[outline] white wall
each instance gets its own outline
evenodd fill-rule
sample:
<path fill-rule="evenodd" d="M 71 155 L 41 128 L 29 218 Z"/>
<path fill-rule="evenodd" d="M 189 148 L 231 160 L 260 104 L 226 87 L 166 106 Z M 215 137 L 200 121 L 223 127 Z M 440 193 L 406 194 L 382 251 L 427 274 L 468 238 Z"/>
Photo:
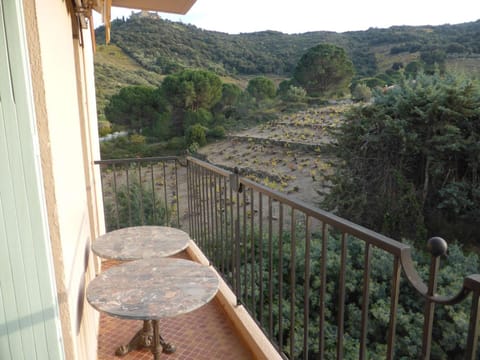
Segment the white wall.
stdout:
<path fill-rule="evenodd" d="M 32 70 L 40 80 L 37 91 L 43 91 L 43 95 L 37 101 L 37 106 L 43 109 L 43 113 L 39 118 L 42 127 L 41 140 L 45 142 L 41 148 L 44 169 L 48 168 L 49 176 L 45 176 L 45 187 L 48 199 L 47 205 L 56 273 L 56 279 L 59 295 L 64 337 L 71 337 L 71 341 L 66 344 L 67 359 L 96 359 L 96 330 L 98 315 L 85 301 L 84 292 L 89 280 L 95 276 L 95 268 L 90 250 L 90 242 L 103 229 L 101 206 L 99 174 L 92 161 L 99 158 L 93 70 L 93 55 L 88 28 L 81 31 L 80 36 L 75 37 L 72 31 L 72 11 L 66 7 L 70 2 L 55 0 L 35 0 L 35 15 L 38 32 L 38 49 L 39 67 Z M 78 28 L 74 18 L 74 30 Z"/>

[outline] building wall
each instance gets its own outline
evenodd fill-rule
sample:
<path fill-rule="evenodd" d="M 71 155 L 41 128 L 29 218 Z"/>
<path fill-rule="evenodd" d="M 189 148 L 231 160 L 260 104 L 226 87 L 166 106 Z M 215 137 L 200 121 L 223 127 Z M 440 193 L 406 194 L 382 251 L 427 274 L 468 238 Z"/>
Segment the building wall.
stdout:
<path fill-rule="evenodd" d="M 45 199 L 39 150 L 38 133 L 36 127 L 29 67 L 25 26 L 21 1 L 0 1 L 0 199 L 0 359 L 64 359 L 63 340 L 59 316 L 58 298 L 56 291 L 52 251 L 49 241 L 49 232 L 45 204 Z"/>
<path fill-rule="evenodd" d="M 99 158 L 93 67 L 93 54 L 89 29 L 80 29 L 70 1 L 46 0 L 24 1 L 35 106 L 36 119 L 40 142 L 40 150 L 51 246 L 54 260 L 55 277 L 66 359 L 96 359 L 96 333 L 99 315 L 85 301 L 85 289 L 88 283 L 95 275 L 96 264 L 90 252 L 90 242 L 104 229 L 99 172 L 93 165 L 93 161 Z"/>

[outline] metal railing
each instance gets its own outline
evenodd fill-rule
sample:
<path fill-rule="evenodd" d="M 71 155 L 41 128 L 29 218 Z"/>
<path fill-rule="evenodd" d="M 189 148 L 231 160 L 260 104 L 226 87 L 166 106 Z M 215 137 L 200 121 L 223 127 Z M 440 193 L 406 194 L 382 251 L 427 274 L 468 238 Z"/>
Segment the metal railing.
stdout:
<path fill-rule="evenodd" d="M 181 213 L 187 209 L 180 206 L 179 201 L 179 174 L 180 165 L 177 157 L 151 157 L 149 158 L 139 158 L 104 160 L 95 161 L 95 165 L 100 165 L 103 194 L 105 220 L 107 231 L 134 225 L 165 225 L 181 227 Z"/>
<path fill-rule="evenodd" d="M 180 166 L 177 158 L 152 158 L 97 161 L 101 168 L 107 223 L 113 228 L 152 223 L 188 228 L 190 235 L 221 274 L 237 296 L 238 302 L 245 306 L 283 356 L 292 359 L 360 359 L 397 359 L 405 329 L 414 333 L 413 326 L 420 326 L 418 357 L 424 359 L 435 358 L 432 348 L 439 328 L 434 318 L 435 305 L 470 304 L 469 317 L 459 334 L 465 333 L 461 346 L 461 358 L 475 359 L 478 335 L 480 274 L 465 277 L 457 295 L 451 297 L 436 295 L 440 258 L 446 251 L 446 244 L 441 238 L 431 238 L 428 243 L 431 259 L 429 268 L 420 275 L 413 259 L 411 247 L 277 192 L 239 175 L 238 171 L 230 172 L 194 158 L 188 157 L 186 167 Z M 403 324 L 399 317 L 404 299 L 420 304 L 419 324 Z M 372 277 L 383 278 L 383 283 L 372 282 Z M 141 184 L 140 189 L 128 190 L 133 184 Z"/>
<path fill-rule="evenodd" d="M 428 241 L 431 259 L 428 283 L 424 282 L 414 266 L 411 247 L 321 210 L 295 200 L 241 176 L 193 158 L 188 158 L 188 198 L 190 234 L 213 264 L 224 276 L 241 302 L 262 327 L 281 353 L 292 359 L 395 358 L 399 305 L 402 292 L 414 289 L 418 297 L 415 301 L 424 301 L 421 353 L 415 355 L 425 360 L 431 357 L 435 304 L 450 305 L 460 303 L 472 292 L 472 299 L 468 331 L 464 348 L 464 358 L 474 359 L 476 354 L 479 314 L 480 274 L 466 277 L 458 294 L 451 297 L 436 295 L 436 287 L 440 257 L 446 253 L 447 247 L 443 239 L 433 238 Z M 384 339 L 384 343 L 372 350 L 372 334 L 377 330 L 369 328 L 372 271 L 385 270 L 385 263 L 390 267 L 390 274 L 383 274 L 387 281 L 385 299 L 383 333 L 375 337 Z M 382 264 L 375 266 L 374 261 L 382 255 L 390 257 Z M 351 324 L 353 318 L 356 329 L 346 329 L 347 319 Z M 350 282 L 354 276 L 359 280 L 353 290 Z M 352 303 L 357 305 L 356 313 L 352 309 Z M 339 267 L 330 266 L 335 261 Z"/>

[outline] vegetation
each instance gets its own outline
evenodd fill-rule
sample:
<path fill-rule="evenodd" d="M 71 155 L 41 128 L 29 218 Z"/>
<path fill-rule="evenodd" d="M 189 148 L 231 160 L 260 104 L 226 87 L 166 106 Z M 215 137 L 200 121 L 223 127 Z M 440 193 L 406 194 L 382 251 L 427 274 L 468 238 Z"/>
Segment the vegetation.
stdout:
<path fill-rule="evenodd" d="M 480 215 L 480 184 L 479 180 L 480 148 L 480 83 L 449 76 L 433 76 L 421 75 L 414 81 L 406 80 L 388 91 L 375 93 L 375 100 L 372 104 L 355 107 L 333 135 L 337 141 L 332 150 L 338 160 L 334 167 L 335 174 L 332 178 L 334 186 L 325 203 L 328 208 L 337 211 L 341 216 L 396 238 L 425 239 L 427 234 L 440 234 L 449 239 L 464 242 L 477 240 L 480 234 L 476 221 Z"/>
<path fill-rule="evenodd" d="M 140 131 L 144 128 L 152 128 L 155 124 L 162 111 L 166 111 L 166 103 L 162 98 L 158 89 L 144 86 L 129 86 L 121 89 L 118 93 L 113 95 L 105 108 L 105 114 L 108 119 L 113 119 L 115 124 L 122 126 L 134 131 Z"/>
<path fill-rule="evenodd" d="M 333 45 L 326 44 L 310 49 L 298 64 L 294 79 L 283 81 L 278 91 L 274 82 L 265 76 L 258 76 L 250 79 L 244 92 L 235 84 L 221 82 L 221 78 L 213 72 L 199 69 L 185 69 L 165 77 L 159 87 L 136 86 L 124 87 L 118 93 L 111 96 L 105 108 L 105 117 L 111 127 L 102 126 L 102 134 L 111 129 L 124 129 L 144 136 L 142 144 L 153 143 L 158 148 L 158 142 L 168 142 L 169 145 L 159 147 L 180 149 L 186 148 L 193 153 L 210 140 L 225 136 L 225 129 L 238 127 L 239 124 L 258 123 L 270 119 L 279 112 L 279 107 L 298 109 L 310 99 L 309 95 L 322 96 L 344 95 L 353 73 L 353 68 L 343 49 Z M 107 143 L 101 147 L 103 156 L 112 157 L 114 153 Z M 116 141 L 114 145 L 122 147 L 124 154 L 131 146 L 124 141 Z M 132 145 L 136 152 L 142 149 L 148 151 L 148 146 L 139 147 Z M 185 141 L 177 141 L 185 135 Z M 309 77 L 309 72 L 317 75 Z"/>
<path fill-rule="evenodd" d="M 294 71 L 293 77 L 296 82 L 307 91 L 308 95 L 330 97 L 337 94 L 343 94 L 347 92 L 354 73 L 353 64 L 347 56 L 344 49 L 334 45 L 328 44 L 322 44 L 309 49 L 300 59 Z"/>
<path fill-rule="evenodd" d="M 210 113 L 223 117 L 212 126 L 243 127 L 236 122 L 255 123 L 260 119 L 271 118 L 270 111 L 265 109 L 257 109 L 257 113 L 251 111 L 249 99 L 240 98 L 241 89 L 245 89 L 252 75 L 261 76 L 280 81 L 292 77 L 300 59 L 308 49 L 321 45 L 333 46 L 344 49 L 347 58 L 351 60 L 355 74 L 350 88 L 353 93 L 359 83 L 372 89 L 378 86 L 392 85 L 399 81 L 402 73 L 413 78 L 421 71 L 431 73 L 436 70 L 467 73 L 471 76 L 480 75 L 480 58 L 479 37 L 480 21 L 457 25 L 410 27 L 405 26 L 354 32 L 336 33 L 323 31 L 291 35 L 271 31 L 234 35 L 202 30 L 194 26 L 163 20 L 158 15 L 143 13 L 134 14 L 128 19 L 112 21 L 112 39 L 110 45 L 101 45 L 105 36 L 103 27 L 96 29 L 97 49 L 95 60 L 95 70 L 98 112 L 100 121 L 110 120 L 112 127 L 102 125 L 102 135 L 118 129 L 116 121 L 111 121 L 112 114 L 105 117 L 104 109 L 124 87 L 141 87 L 155 89 L 160 87 L 166 75 L 176 75 L 184 69 L 202 69 L 221 77 L 224 86 L 234 87 L 222 90 L 223 98 Z M 171 127 L 169 123 L 171 114 L 160 105 L 160 109 L 153 109 L 158 116 L 154 121 L 154 125 L 146 129 L 148 142 L 151 136 L 161 141 L 168 141 L 187 130 L 180 126 L 183 116 L 176 118 L 177 127 Z M 306 89 L 293 81 L 286 81 L 278 90 L 278 94 L 289 110 L 302 109 L 305 102 L 310 101 L 301 92 Z M 368 91 L 363 91 L 357 99 L 364 98 Z M 228 90 L 235 91 L 227 95 Z"/>
<path fill-rule="evenodd" d="M 263 76 L 261 77 L 255 77 L 249 81 L 246 90 L 255 100 L 260 101 L 267 99 L 275 98 L 276 93 L 276 89 L 275 85 L 272 80 L 271 80 Z"/>
<path fill-rule="evenodd" d="M 372 28 L 366 31 L 357 31 L 341 33 L 321 31 L 290 35 L 272 31 L 266 31 L 233 35 L 200 29 L 192 25 L 177 23 L 162 19 L 155 15 L 148 16 L 134 15 L 129 18 L 112 22 L 111 42 L 122 49 L 125 53 L 147 70 L 165 74 L 173 73 L 185 68 L 202 68 L 220 74 L 248 74 L 252 75 L 273 74 L 291 75 L 300 58 L 306 50 L 323 43 L 329 43 L 344 48 L 354 64 L 356 73 L 362 76 L 371 76 L 378 72 L 383 72 L 390 68 L 394 62 L 408 63 L 409 54 L 418 59 L 420 52 L 435 48 L 441 50 L 450 57 L 469 57 L 473 54 L 480 54 L 480 45 L 479 33 L 480 21 L 456 25 L 428 26 L 397 26 L 386 29 Z M 105 29 L 101 27 L 96 30 L 96 37 L 99 42 L 103 42 Z"/>
<path fill-rule="evenodd" d="M 478 50 L 463 34 L 475 36 L 472 32 L 480 22 L 455 27 L 462 46 L 443 47 L 434 37 L 430 38 L 419 29 L 401 28 L 356 33 L 330 34 L 331 43 L 322 43 L 307 50 L 295 66 L 292 79 L 281 82 L 275 94 L 274 82 L 265 76 L 251 77 L 245 91 L 233 83 L 226 83 L 213 71 L 185 69 L 166 76 L 159 87 L 136 86 L 122 89 L 111 97 L 105 111 L 110 127 L 103 125 L 103 132 L 125 126 L 130 130 L 142 135 L 143 139 L 128 137 L 111 144 L 102 144 L 102 153 L 106 156 L 131 154 L 142 156 L 169 149 L 179 151 L 186 149 L 194 152 L 206 142 L 223 137 L 229 129 L 244 127 L 277 117 L 279 109 L 300 109 L 300 105 L 312 101 L 311 95 L 329 96 L 345 92 L 351 80 L 352 98 L 360 102 L 374 100 L 373 104 L 356 108 L 335 135 L 338 145 L 332 152 L 340 161 L 333 163 L 337 175 L 332 178 L 334 186 L 324 205 L 345 217 L 397 238 L 424 238 L 427 233 L 439 232 L 450 239 L 474 239 L 478 234 L 471 222 L 478 214 L 479 189 L 477 184 L 478 132 L 475 122 L 478 117 L 478 90 L 474 84 L 461 84 L 456 80 L 442 80 L 449 57 L 456 51 L 468 50 L 472 53 Z M 365 71 L 367 56 L 362 57 L 363 65 L 359 67 L 359 49 L 344 39 L 347 35 L 360 44 L 368 38 L 369 43 L 389 50 L 389 56 L 415 51 L 419 56 L 409 59 L 407 66 L 401 61 L 394 61 L 384 73 Z M 150 29 L 160 26 L 170 35 L 182 29 L 197 34 L 195 28 L 158 19 L 134 17 L 127 21 L 118 22 L 120 36 L 123 28 L 133 26 Z M 384 47 L 393 43 L 408 43 L 417 38 L 429 39 L 428 45 Z M 448 39 L 452 26 L 429 28 L 428 33 L 440 34 Z M 344 49 L 334 43 L 339 39 L 333 35 L 343 36 Z M 264 42 L 278 33 L 262 34 Z M 424 70 L 427 75 L 437 71 L 432 77 L 420 75 Z M 312 178 L 318 178 L 317 170 L 312 171 Z M 123 42 L 130 43 L 130 38 L 121 38 Z M 128 35 L 138 40 L 134 31 Z M 461 229 L 460 233 L 452 232 L 452 228 Z M 205 31 L 204 38 L 212 35 Z M 354 69 L 358 75 L 352 79 Z"/>
<path fill-rule="evenodd" d="M 242 270 L 248 273 L 247 279 L 254 275 L 256 288 L 247 294 L 244 301 L 248 304 L 254 302 L 258 320 L 268 329 L 268 308 L 273 310 L 273 339 L 281 343 L 291 359 L 303 358 L 304 312 L 304 286 L 308 283 L 310 287 L 308 302 L 309 309 L 308 334 L 309 358 L 318 358 L 319 324 L 323 327 L 325 338 L 325 358 L 336 359 L 336 345 L 338 310 L 339 275 L 341 259 L 341 236 L 332 233 L 328 239 L 326 299 L 320 299 L 322 279 L 319 271 L 312 271 L 309 279 L 305 279 L 305 243 L 297 241 L 293 250 L 290 241 L 290 233 L 286 232 L 280 237 L 274 236 L 270 244 L 268 234 L 263 235 L 263 242 L 255 239 L 255 255 L 270 261 L 263 261 L 261 269 L 258 260 L 245 264 Z M 385 359 L 390 308 L 390 293 L 393 258 L 384 251 L 375 248 L 371 257 L 369 308 L 367 343 L 369 359 Z M 347 238 L 346 280 L 345 287 L 344 359 L 358 359 L 359 355 L 361 311 L 363 301 L 364 243 L 352 238 Z M 465 301 L 453 307 L 437 306 L 432 339 L 432 359 L 463 359 L 470 307 L 469 301 Z M 397 317 L 395 359 L 416 359 L 421 354 L 424 301 L 403 278 L 400 285 L 400 295 Z M 438 279 L 438 294 L 455 295 L 461 286 L 464 274 L 476 273 L 480 264 L 477 255 L 465 255 L 459 246 L 455 245 L 449 247 L 449 256 L 443 263 Z M 313 234 L 310 249 L 310 269 L 322 268 L 321 234 Z M 420 252 L 416 252 L 416 269 L 424 279 L 428 278 L 430 257 Z M 295 274 L 294 334 L 293 354 L 290 353 L 291 325 L 291 290 L 287 284 L 292 284 L 291 273 Z M 319 305 L 323 301 L 325 305 L 325 322 L 321 323 Z M 260 303 L 259 289 L 261 285 L 264 292 L 264 303 Z M 298 229 L 297 239 L 304 236 L 303 230 Z M 280 294 L 279 278 L 283 281 L 283 290 Z M 280 316 L 283 324 L 281 333 L 278 325 Z M 267 296 L 269 289 L 274 293 Z M 270 249 L 275 249 L 270 257 Z M 272 272 L 272 277 L 267 276 Z"/>
<path fill-rule="evenodd" d="M 104 27 L 96 28 L 97 50 L 95 68 L 97 87 L 98 108 L 101 115 L 107 98 L 125 86 L 137 85 L 158 86 L 165 75 L 173 74 L 187 68 L 204 69 L 240 82 L 246 76 L 279 76 L 285 78 L 291 77 L 298 62 L 306 50 L 321 44 L 331 44 L 343 48 L 353 64 L 356 76 L 354 82 L 384 74 L 383 79 L 379 79 L 381 86 L 393 84 L 388 72 L 407 68 L 411 62 L 424 68 L 423 60 L 432 61 L 428 54 L 441 55 L 432 62 L 440 61 L 447 72 L 456 71 L 479 75 L 480 49 L 480 21 L 456 25 L 428 26 L 397 26 L 386 29 L 373 28 L 366 31 L 338 33 L 321 31 L 290 35 L 272 31 L 267 31 L 234 35 L 204 30 L 190 25 L 163 20 L 156 15 L 145 16 L 141 14 L 112 22 L 111 44 L 107 46 L 101 45 L 105 38 Z"/>
<path fill-rule="evenodd" d="M 110 97 L 119 92 L 121 88 L 129 86 L 141 86 L 156 87 L 160 85 L 163 75 L 148 70 L 139 65 L 136 61 L 123 52 L 123 50 L 114 44 L 106 45 L 101 45 L 97 44 L 95 58 L 95 77 L 97 105 L 100 120 L 104 119 L 104 109 Z"/>
<path fill-rule="evenodd" d="M 161 200 L 157 198 L 151 189 L 147 189 L 137 182 L 132 182 L 128 187 L 124 185 L 118 188 L 116 194 L 115 198 L 106 199 L 105 204 L 105 219 L 107 231 L 111 231 L 119 227 L 146 225 L 165 225 L 170 211 Z"/>
<path fill-rule="evenodd" d="M 480 61 L 480 22 L 432 27 L 397 27 L 339 34 L 324 32 L 290 35 L 273 32 L 233 35 L 205 31 L 192 26 L 162 20 L 155 16 L 146 17 L 134 16 L 127 20 L 115 20 L 112 25 L 113 57 L 122 59 L 125 68 L 137 74 L 156 74 L 146 83 L 125 77 L 113 87 L 114 93 L 101 89 L 106 118 L 102 123 L 102 133 L 126 127 L 128 135 L 102 144 L 102 157 L 148 156 L 173 150 L 194 152 L 209 141 L 224 137 L 227 131 L 273 121 L 257 130 L 271 132 L 271 140 L 248 140 L 249 155 L 239 156 L 233 149 L 222 154 L 242 166 L 256 164 L 270 173 L 252 171 L 248 176 L 280 190 L 298 192 L 299 186 L 289 187 L 289 182 L 301 171 L 310 174 L 312 180 L 332 184 L 323 205 L 341 216 L 398 239 L 416 241 L 440 234 L 451 241 L 474 244 L 480 233 L 476 224 L 480 214 L 479 164 L 480 160 L 480 90 L 478 81 L 447 75 L 450 68 L 463 69 L 462 64 L 477 66 Z M 293 255 L 288 233 L 274 240 L 273 248 L 283 250 L 281 269 L 279 257 L 272 259 L 276 270 L 287 284 L 294 268 L 298 284 L 311 283 L 310 322 L 318 325 L 318 303 L 323 300 L 327 306 L 327 358 L 335 357 L 336 294 L 339 262 L 339 238 L 333 234 L 329 239 L 327 299 L 318 299 L 320 278 L 312 271 L 311 279 L 305 279 L 305 245 L 299 241 Z M 384 358 L 386 328 L 389 300 L 389 277 L 392 258 L 375 249 L 371 274 L 369 359 Z M 345 327 L 345 359 L 358 358 L 358 321 L 361 304 L 362 262 L 364 248 L 355 239 L 348 239 L 348 266 Z M 469 303 L 454 309 L 438 308 L 431 358 L 446 359 L 462 358 Z M 402 283 L 395 358 L 408 359 L 417 357 L 420 349 L 423 303 L 406 283 Z M 148 203 L 153 197 L 138 185 L 129 190 L 120 190 L 116 204 L 106 203 L 107 224 L 119 217 L 122 223 L 161 221 L 169 211 L 158 204 Z M 333 110 L 329 110 L 330 125 L 319 127 L 308 111 L 284 121 L 278 112 L 299 109 L 319 97 L 344 96 L 349 90 L 358 104 L 343 119 Z M 452 294 L 458 290 L 461 276 L 478 271 L 478 258 L 473 255 L 465 256 L 459 246 L 453 245 L 439 281 L 439 292 Z M 278 293 L 278 284 L 267 284 L 265 276 L 256 277 L 256 286 L 273 287 L 274 317 L 288 318 L 290 295 Z M 103 63 L 97 64 L 96 76 L 106 88 L 115 71 L 102 52 Z M 317 155 L 323 153 L 327 127 L 331 129 L 335 144 L 328 149 L 334 160 L 327 164 Z M 320 239 L 313 235 L 311 248 L 312 268 L 320 267 Z M 295 324 L 294 358 L 301 356 L 303 324 Z M 312 324 L 309 329 L 310 358 L 315 358 L 319 327 Z M 262 160 L 254 155 L 265 151 L 274 141 L 286 148 L 285 157 L 273 150 Z M 285 323 L 282 332 L 276 327 L 274 337 L 286 344 L 291 340 L 290 324 Z M 300 285 L 294 306 L 297 319 L 303 319 L 303 293 Z M 420 255 L 416 259 L 422 276 L 428 273 L 428 257 Z M 263 275 L 270 270 L 266 260 L 261 269 L 258 262 L 245 267 Z M 259 248 L 257 243 L 256 253 L 267 258 L 267 248 Z M 299 151 L 315 153 L 307 160 Z M 265 305 L 253 296 L 257 309 Z M 103 29 L 98 29 L 96 38 L 101 40 Z M 284 306 L 278 310 L 281 298 Z M 279 173 L 278 168 L 290 170 Z"/>
<path fill-rule="evenodd" d="M 148 156 L 155 149 L 187 150 L 194 152 L 209 141 L 224 137 L 227 128 L 233 128 L 250 123 L 256 124 L 270 119 L 276 114 L 275 106 L 283 100 L 276 100 L 277 91 L 273 81 L 265 77 L 256 77 L 250 80 L 244 92 L 236 84 L 225 83 L 215 74 L 209 71 L 187 69 L 165 77 L 160 87 L 133 86 L 123 88 L 111 97 L 105 108 L 105 115 L 109 122 L 103 120 L 102 133 L 106 134 L 109 129 L 125 129 L 134 135 L 101 144 L 102 156 L 110 158 L 120 155 L 124 156 L 131 152 L 130 156 Z M 283 98 L 285 102 L 293 101 L 298 102 L 305 101 L 306 93 L 301 88 L 291 88 L 288 97 Z M 140 143 L 135 135 L 143 135 Z"/>

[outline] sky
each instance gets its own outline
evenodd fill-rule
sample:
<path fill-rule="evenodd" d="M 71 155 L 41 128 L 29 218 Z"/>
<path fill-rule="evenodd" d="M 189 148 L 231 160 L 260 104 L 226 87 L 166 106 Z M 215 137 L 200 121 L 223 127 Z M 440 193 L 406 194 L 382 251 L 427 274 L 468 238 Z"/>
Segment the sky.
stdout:
<path fill-rule="evenodd" d="M 197 0 L 187 15 L 179 15 L 159 13 L 160 17 L 181 22 L 191 24 L 203 29 L 224 32 L 232 34 L 269 30 L 274 30 L 286 33 L 302 33 L 312 31 L 331 31 L 340 32 L 362 30 L 370 28 L 386 28 L 396 25 L 432 25 L 455 24 L 480 20 L 480 0 L 400 0 L 396 1 L 388 0 L 290 0 Z M 112 19 L 123 16 L 128 17 L 135 10 L 122 8 L 112 8 Z M 94 20 L 95 27 L 101 25 L 100 17 L 96 16 Z"/>

